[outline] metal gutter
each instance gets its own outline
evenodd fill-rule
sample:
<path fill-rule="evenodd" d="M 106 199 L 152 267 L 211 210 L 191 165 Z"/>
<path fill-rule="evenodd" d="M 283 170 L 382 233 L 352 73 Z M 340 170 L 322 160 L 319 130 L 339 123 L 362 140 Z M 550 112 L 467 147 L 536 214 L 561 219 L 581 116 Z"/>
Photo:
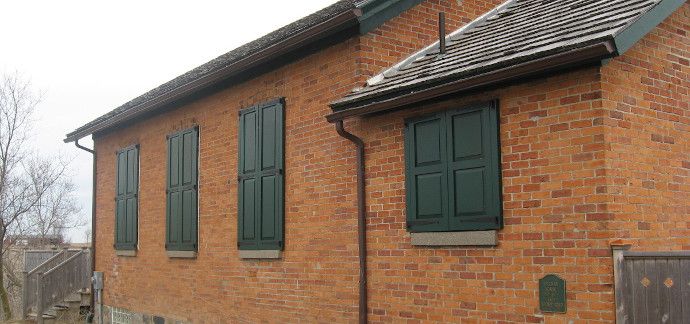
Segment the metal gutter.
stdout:
<path fill-rule="evenodd" d="M 215 84 L 253 68 L 259 66 L 312 43 L 315 41 L 357 25 L 361 10 L 357 8 L 346 11 L 320 24 L 314 26 L 258 52 L 243 58 L 210 74 L 177 87 L 158 96 L 133 107 L 127 109 L 119 114 L 105 120 L 90 127 L 67 134 L 64 142 L 68 143 L 109 128 L 121 123 L 151 112 L 163 106 L 174 102 Z"/>
<path fill-rule="evenodd" d="M 75 142 L 75 146 L 80 149 L 84 150 L 92 155 L 92 190 L 91 231 L 91 270 L 92 274 L 95 270 L 96 242 L 96 194 L 97 176 L 96 178 L 97 167 L 96 154 L 95 149 L 90 149 L 79 144 L 79 138 Z M 90 298 L 91 306 L 91 313 L 93 314 L 94 309 L 95 305 L 95 294 L 92 280 L 90 290 L 91 288 L 91 294 Z"/>
<path fill-rule="evenodd" d="M 355 144 L 357 148 L 357 199 L 358 221 L 359 279 L 359 324 L 366 324 L 368 315 L 367 304 L 368 297 L 367 290 L 367 270 L 366 229 L 366 212 L 365 189 L 365 146 L 362 139 L 346 131 L 343 125 L 343 121 L 340 120 L 335 123 L 336 130 L 339 135 L 349 140 Z"/>
<path fill-rule="evenodd" d="M 509 81 L 530 77 L 565 69 L 599 62 L 603 59 L 616 55 L 616 47 L 612 41 L 604 41 L 593 45 L 549 56 L 539 59 L 476 75 L 471 77 L 443 83 L 427 85 L 423 88 L 409 89 L 372 98 L 363 102 L 355 102 L 344 105 L 330 104 L 331 108 L 338 111 L 326 116 L 327 120 L 332 123 L 351 117 L 367 115 L 390 110 L 400 109 L 409 105 L 451 94 L 455 94 L 479 88 L 486 87 Z"/>

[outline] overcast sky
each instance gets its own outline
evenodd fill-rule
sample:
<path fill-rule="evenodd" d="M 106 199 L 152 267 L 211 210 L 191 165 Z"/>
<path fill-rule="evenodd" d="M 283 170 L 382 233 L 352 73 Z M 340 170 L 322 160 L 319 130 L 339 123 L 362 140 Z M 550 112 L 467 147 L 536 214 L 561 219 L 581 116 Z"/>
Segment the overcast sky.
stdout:
<path fill-rule="evenodd" d="M 53 1 L 9 0 L 0 2 L 0 29 L 2 33 L 0 44 L 0 73 L 18 72 L 32 81 L 35 89 L 43 92 L 43 100 L 38 108 L 33 141 L 35 148 L 49 154 L 59 153 L 74 157 L 73 168 L 84 218 L 90 222 L 91 186 L 91 155 L 63 142 L 65 134 L 143 93 L 185 72 L 241 45 L 335 2 L 334 0 L 304 0 L 294 1 L 274 0 L 252 1 L 133 1 L 129 0 L 93 1 Z M 85 227 L 71 231 L 69 235 L 73 242 L 83 242 Z M 79 142 L 90 147 L 92 143 L 89 138 Z"/>

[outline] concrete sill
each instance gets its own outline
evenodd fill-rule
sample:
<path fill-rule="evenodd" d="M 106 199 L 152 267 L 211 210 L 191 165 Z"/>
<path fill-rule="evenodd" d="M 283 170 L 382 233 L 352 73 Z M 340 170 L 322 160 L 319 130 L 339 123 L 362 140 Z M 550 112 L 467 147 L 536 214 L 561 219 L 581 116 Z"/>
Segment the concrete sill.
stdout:
<path fill-rule="evenodd" d="M 497 236 L 497 231 L 493 230 L 488 231 L 479 231 L 457 232 L 435 232 L 411 233 L 411 244 L 414 246 L 494 246 L 498 245 Z"/>
<path fill-rule="evenodd" d="M 196 258 L 198 252 L 194 251 L 166 251 L 168 257 L 171 258 Z"/>
<path fill-rule="evenodd" d="M 117 250 L 115 251 L 117 256 L 130 257 L 135 257 L 137 253 L 137 251 L 135 250 Z"/>
<path fill-rule="evenodd" d="M 239 250 L 239 257 L 242 259 L 281 259 L 282 255 L 281 251 L 277 250 Z"/>

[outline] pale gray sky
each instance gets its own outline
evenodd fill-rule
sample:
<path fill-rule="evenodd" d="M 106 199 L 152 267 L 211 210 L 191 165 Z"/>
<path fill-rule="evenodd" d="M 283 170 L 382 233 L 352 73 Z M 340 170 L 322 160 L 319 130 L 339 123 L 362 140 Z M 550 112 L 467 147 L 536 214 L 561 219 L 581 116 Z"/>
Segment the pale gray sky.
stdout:
<path fill-rule="evenodd" d="M 35 88 L 45 93 L 38 109 L 33 141 L 36 148 L 49 154 L 62 153 L 75 157 L 73 167 L 84 218 L 90 220 L 91 178 L 91 155 L 61 141 L 65 134 L 143 93 L 193 68 L 260 36 L 335 2 L 335 0 L 263 1 L 143 1 L 123 0 L 113 1 L 73 0 L 52 1 L 14 0 L 0 2 L 0 29 L 2 36 L 0 43 L 0 73 L 17 71 L 31 80 Z M 71 240 L 77 242 L 84 241 L 84 227 L 70 231 Z M 81 143 L 91 147 L 91 142 L 89 137 Z"/>

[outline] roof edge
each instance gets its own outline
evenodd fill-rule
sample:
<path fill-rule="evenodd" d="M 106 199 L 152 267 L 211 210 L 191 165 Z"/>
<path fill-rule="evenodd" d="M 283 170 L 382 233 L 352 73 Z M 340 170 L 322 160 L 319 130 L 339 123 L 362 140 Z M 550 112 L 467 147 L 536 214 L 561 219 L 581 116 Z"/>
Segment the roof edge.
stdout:
<path fill-rule="evenodd" d="M 520 78 L 531 77 L 545 73 L 596 62 L 616 55 L 616 47 L 612 40 L 606 40 L 589 46 L 555 54 L 538 59 L 487 72 L 471 77 L 429 86 L 424 88 L 408 89 L 403 93 L 393 93 L 383 97 L 376 97 L 367 102 L 331 103 L 329 106 L 336 111 L 326 116 L 327 121 L 333 123 L 348 118 L 367 115 L 406 107 L 413 104 L 447 95 L 489 86 L 504 82 L 513 81 Z"/>
<path fill-rule="evenodd" d="M 128 109 L 112 117 L 83 129 L 78 129 L 66 135 L 63 141 L 69 143 L 95 133 L 115 126 L 130 119 L 143 115 L 174 101 L 188 96 L 233 76 L 241 73 L 307 45 L 315 41 L 357 25 L 362 14 L 362 10 L 358 8 L 350 8 L 331 18 L 319 24 L 312 26 L 297 33 L 256 53 L 245 57 L 205 76 L 188 82 Z"/>
<path fill-rule="evenodd" d="M 557 67 L 547 61 L 564 56 L 573 55 L 571 65 L 576 65 L 580 53 L 588 52 L 599 44 L 557 54 L 492 71 L 464 79 L 439 81 L 435 84 L 412 87 L 394 92 L 349 100 L 345 98 L 329 103 L 333 112 L 326 117 L 329 122 L 334 122 L 345 118 L 369 114 L 375 112 L 394 109 L 397 102 L 403 102 L 409 104 L 433 98 L 429 97 L 430 93 L 441 92 L 437 96 L 449 94 L 440 89 L 457 89 L 450 92 L 458 92 L 489 85 L 517 76 L 511 76 L 511 70 L 520 71 L 523 66 L 535 64 L 547 69 L 553 70 Z M 600 43 L 606 45 L 606 52 L 599 59 L 609 59 L 613 57 L 622 55 L 684 4 L 687 0 L 660 0 L 656 5 L 640 15 L 637 19 L 622 27 L 614 34 Z M 437 41 L 411 57 L 406 59 L 367 81 L 368 84 L 379 82 L 383 77 L 384 73 L 390 73 L 416 56 L 439 45 Z M 505 8 L 514 0 L 508 0 L 487 14 L 497 12 L 499 8 Z M 465 30 L 464 26 L 453 34 L 458 34 Z M 582 58 L 587 61 L 592 58 Z M 494 81 L 481 81 L 485 79 Z M 420 100 L 414 100 L 417 96 Z M 485 16 L 477 18 L 480 20 Z"/>
<path fill-rule="evenodd" d="M 353 33 L 358 32 L 363 35 L 378 27 L 387 21 L 423 1 L 424 0 L 370 0 L 364 1 L 350 0 L 342 0 L 326 8 L 340 8 L 341 12 L 325 21 L 300 31 L 255 53 L 243 57 L 217 70 L 154 95 L 146 100 L 118 111 L 122 106 L 76 129 L 65 136 L 64 143 L 73 142 L 83 137 L 109 129 L 135 118 L 155 112 L 156 110 L 177 100 L 182 99 L 234 76 L 239 75 L 264 63 L 278 58 L 287 53 L 294 51 L 349 28 L 354 28 Z"/>
<path fill-rule="evenodd" d="M 623 54 L 647 34 L 660 24 L 674 12 L 684 4 L 687 0 L 662 0 L 653 7 L 643 14 L 636 20 L 621 29 L 614 37 L 614 41 L 619 55 Z"/>

